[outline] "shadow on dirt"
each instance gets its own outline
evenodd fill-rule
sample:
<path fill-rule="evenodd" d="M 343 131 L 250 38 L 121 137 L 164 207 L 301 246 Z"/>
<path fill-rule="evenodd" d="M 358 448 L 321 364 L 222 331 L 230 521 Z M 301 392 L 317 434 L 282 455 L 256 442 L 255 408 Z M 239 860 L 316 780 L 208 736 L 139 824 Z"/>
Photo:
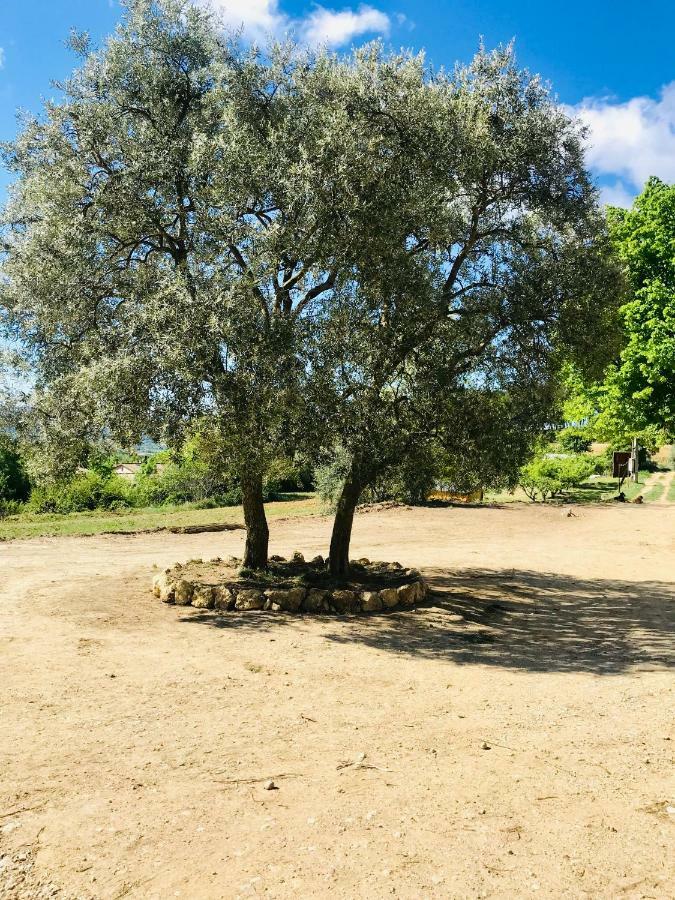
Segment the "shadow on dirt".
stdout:
<path fill-rule="evenodd" d="M 357 643 L 393 653 L 463 664 L 475 664 L 543 672 L 590 672 L 600 675 L 617 674 L 633 667 L 642 669 L 671 667 L 675 662 L 675 585 L 659 582 L 631 582 L 612 580 L 581 580 L 555 574 L 510 570 L 467 570 L 456 572 L 430 568 L 424 572 L 432 591 L 429 600 L 416 610 L 376 615 L 348 617 L 316 617 L 325 629 L 326 640 L 350 644 Z M 299 617 L 265 613 L 219 615 L 193 612 L 181 617 L 181 621 L 235 631 L 260 628 L 271 631 L 307 620 Z"/>
<path fill-rule="evenodd" d="M 441 570 L 424 571 L 433 593 L 429 601 L 415 612 L 342 622 L 340 628 L 331 630 L 328 639 L 341 642 L 361 642 L 378 649 L 403 654 L 451 661 L 457 664 L 477 664 L 534 671 L 589 672 L 601 675 L 621 673 L 629 668 L 664 668 L 675 664 L 675 587 L 668 583 L 603 580 L 584 581 L 559 575 L 516 570 L 496 571 L 471 570 L 453 573 Z"/>

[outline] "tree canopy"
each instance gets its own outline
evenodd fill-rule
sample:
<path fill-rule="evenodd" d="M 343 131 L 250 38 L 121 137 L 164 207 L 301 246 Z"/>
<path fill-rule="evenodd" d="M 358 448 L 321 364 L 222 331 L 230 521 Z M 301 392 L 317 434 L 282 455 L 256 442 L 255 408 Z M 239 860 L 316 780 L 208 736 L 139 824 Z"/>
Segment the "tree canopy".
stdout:
<path fill-rule="evenodd" d="M 20 342 L 36 376 L 33 413 L 42 417 L 54 447 L 68 448 L 102 433 L 128 445 L 147 432 L 175 444 L 198 423 L 230 460 L 240 479 L 247 530 L 246 566 L 265 566 L 268 538 L 261 485 L 268 460 L 285 444 L 313 451 L 340 444 L 351 459 L 331 544 L 331 567 L 337 575 L 346 571 L 353 510 L 364 487 L 435 432 L 461 420 L 476 391 L 494 397 L 525 432 L 549 410 L 561 360 L 574 359 L 580 370 L 595 373 L 604 362 L 617 282 L 597 198 L 585 168 L 579 127 L 556 104 L 538 78 L 518 68 L 511 48 L 479 52 L 471 64 L 449 73 L 431 71 L 421 56 L 388 53 L 374 43 L 343 57 L 275 45 L 263 56 L 222 35 L 210 15 L 184 0 L 130 0 L 118 31 L 101 50 L 91 52 L 80 37 L 73 42 L 85 59 L 41 119 L 31 120 L 4 155 L 17 178 L 4 218 L 1 286 L 5 325 Z"/>
<path fill-rule="evenodd" d="M 601 379 L 586 379 L 572 366 L 567 370 L 564 418 L 572 422 L 586 422 L 588 432 L 597 439 L 625 445 L 636 436 L 648 447 L 655 447 L 666 438 L 675 435 L 675 188 L 651 177 L 630 209 L 610 208 L 608 212 L 609 233 L 615 253 L 623 269 L 624 288 L 618 316 L 620 327 L 616 352 Z"/>

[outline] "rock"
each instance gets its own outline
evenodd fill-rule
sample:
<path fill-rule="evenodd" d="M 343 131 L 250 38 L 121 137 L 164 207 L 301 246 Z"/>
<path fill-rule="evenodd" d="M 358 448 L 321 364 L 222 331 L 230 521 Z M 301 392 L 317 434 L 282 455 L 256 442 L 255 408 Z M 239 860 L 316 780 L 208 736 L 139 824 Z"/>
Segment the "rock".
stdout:
<path fill-rule="evenodd" d="M 175 583 L 168 573 L 164 572 L 153 577 L 153 591 L 154 595 L 166 603 L 173 603 L 175 596 Z"/>
<path fill-rule="evenodd" d="M 275 562 L 285 562 L 285 558 L 283 556 L 277 555 L 273 555 L 269 557 L 270 561 Z"/>
<path fill-rule="evenodd" d="M 412 606 L 417 602 L 419 589 L 419 582 L 413 582 L 400 586 L 397 591 L 399 602 L 404 606 Z"/>
<path fill-rule="evenodd" d="M 278 790 L 278 789 L 273 780 L 269 779 L 270 780 L 265 781 L 262 787 L 266 790 Z"/>
<path fill-rule="evenodd" d="M 399 602 L 399 597 L 397 589 L 393 588 L 388 588 L 380 591 L 379 596 L 385 608 L 393 608 L 397 606 Z"/>
<path fill-rule="evenodd" d="M 253 589 L 246 589 L 238 592 L 235 601 L 234 608 L 237 610 L 260 610 L 264 608 L 265 604 L 265 598 L 261 592 Z"/>
<path fill-rule="evenodd" d="M 309 612 L 319 612 L 324 611 L 327 607 L 327 603 L 330 597 L 330 592 L 326 590 L 316 589 L 310 589 L 308 592 L 304 602 L 304 609 Z"/>
<path fill-rule="evenodd" d="M 322 555 L 316 555 L 310 562 L 310 564 L 316 566 L 321 567 L 325 566 L 325 561 Z"/>
<path fill-rule="evenodd" d="M 383 607 L 383 602 L 378 592 L 366 591 L 362 593 L 361 603 L 363 611 L 368 612 L 374 612 L 381 611 Z"/>
<path fill-rule="evenodd" d="M 404 571 L 405 577 L 414 578 L 419 578 L 420 574 L 419 570 L 415 568 L 410 568 Z"/>
<path fill-rule="evenodd" d="M 356 592 L 347 590 L 335 590 L 332 594 L 331 604 L 337 613 L 344 613 L 358 611 L 360 608 L 359 596 Z"/>
<path fill-rule="evenodd" d="M 192 583 L 184 579 L 180 579 L 175 584 L 175 588 L 174 601 L 176 605 L 190 605 L 193 593 L 193 587 Z"/>
<path fill-rule="evenodd" d="M 265 591 L 265 596 L 271 609 L 273 604 L 277 604 L 282 610 L 293 612 L 297 612 L 301 606 L 306 594 L 306 589 L 301 587 L 286 589 L 273 589 Z"/>
<path fill-rule="evenodd" d="M 214 608 L 215 599 L 213 587 L 208 585 L 197 585 L 193 591 L 192 606 L 196 608 L 206 609 L 210 609 Z"/>
<path fill-rule="evenodd" d="M 644 496 L 640 495 L 636 497 L 635 497 L 633 501 L 631 501 L 635 504 L 641 504 L 644 502 L 643 497 Z"/>
<path fill-rule="evenodd" d="M 490 750 L 492 749 L 490 745 L 487 742 L 483 742 L 481 746 L 481 749 L 484 750 Z"/>
<path fill-rule="evenodd" d="M 222 558 L 218 557 L 214 557 L 209 560 L 210 563 L 215 564 L 222 562 Z"/>
<path fill-rule="evenodd" d="M 366 567 L 370 565 L 370 561 L 368 558 L 364 557 L 357 560 L 357 564 L 361 566 Z"/>
<path fill-rule="evenodd" d="M 304 556 L 301 552 L 296 550 L 292 553 L 291 562 L 301 564 L 305 562 Z"/>
<path fill-rule="evenodd" d="M 390 562 L 387 566 L 389 570 L 394 571 L 398 571 L 402 570 L 402 567 L 400 563 L 396 562 Z"/>
<path fill-rule="evenodd" d="M 228 587 L 222 586 L 218 586 L 214 588 L 214 608 L 222 611 L 233 610 L 235 605 L 235 595 Z"/>

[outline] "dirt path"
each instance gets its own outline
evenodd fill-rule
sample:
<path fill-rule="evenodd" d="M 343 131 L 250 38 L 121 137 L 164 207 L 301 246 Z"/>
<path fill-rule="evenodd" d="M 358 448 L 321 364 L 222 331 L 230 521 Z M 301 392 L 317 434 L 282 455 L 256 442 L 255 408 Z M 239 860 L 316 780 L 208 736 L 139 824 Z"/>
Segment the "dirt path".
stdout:
<path fill-rule="evenodd" d="M 353 553 L 421 566 L 437 592 L 425 609 L 388 616 L 314 619 L 255 613 L 227 617 L 164 606 L 149 595 L 151 565 L 238 552 L 243 534 L 49 539 L 1 545 L 0 630 L 0 855 L 0 897 L 165 898 L 305 897 L 374 898 L 558 897 L 603 898 L 672 897 L 675 824 L 673 639 L 675 588 L 675 519 L 672 508 L 657 506 L 578 507 L 569 519 L 554 508 L 515 505 L 507 509 L 419 509 L 361 514 L 356 521 Z M 325 552 L 330 522 L 308 519 L 273 523 L 271 552 Z M 266 778 L 273 778 L 279 790 L 263 790 Z"/>
<path fill-rule="evenodd" d="M 672 504 L 672 502 L 668 499 L 671 486 L 675 477 L 675 471 L 669 472 L 658 472 L 658 483 L 664 486 L 664 490 L 660 497 L 653 502 L 657 504 L 664 505 Z"/>

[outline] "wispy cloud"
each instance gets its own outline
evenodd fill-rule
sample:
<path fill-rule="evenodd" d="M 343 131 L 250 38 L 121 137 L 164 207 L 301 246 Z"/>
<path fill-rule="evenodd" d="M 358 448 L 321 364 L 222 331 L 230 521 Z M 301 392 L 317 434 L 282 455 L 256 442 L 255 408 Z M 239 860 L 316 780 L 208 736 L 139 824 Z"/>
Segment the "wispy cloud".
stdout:
<path fill-rule="evenodd" d="M 370 5 L 362 5 L 355 9 L 332 10 L 318 5 L 305 18 L 294 18 L 285 13 L 280 7 L 278 0 L 195 0 L 202 5 L 209 6 L 219 14 L 225 24 L 236 29 L 241 29 L 245 39 L 262 42 L 271 37 L 282 37 L 291 33 L 301 41 L 311 46 L 337 47 L 347 44 L 355 38 L 370 34 L 389 34 L 391 23 L 389 16 Z"/>
<path fill-rule="evenodd" d="M 0 68 L 1 70 L 4 66 L 5 60 L 5 52 L 4 48 L 0 47 Z"/>
<path fill-rule="evenodd" d="M 225 24 L 235 29 L 242 29 L 244 36 L 251 40 L 261 41 L 272 35 L 278 35 L 288 29 L 290 22 L 287 16 L 280 12 L 277 0 L 197 0 L 200 5 L 210 7 L 218 13 Z"/>
<path fill-rule="evenodd" d="M 586 99 L 571 109 L 588 128 L 587 155 L 588 162 L 595 172 L 614 179 L 603 190 L 603 197 L 617 205 L 628 205 L 630 198 L 640 191 L 647 178 L 653 174 L 668 182 L 675 182 L 675 81 L 663 87 L 659 99 L 644 96 L 636 97 L 624 102 L 616 102 L 608 98 L 594 98 Z"/>
<path fill-rule="evenodd" d="M 313 45 L 335 47 L 348 43 L 356 37 L 369 33 L 388 34 L 390 27 L 389 16 L 371 6 L 361 5 L 356 12 L 351 9 L 332 11 L 318 6 L 302 24 L 301 32 L 306 43 Z"/>

